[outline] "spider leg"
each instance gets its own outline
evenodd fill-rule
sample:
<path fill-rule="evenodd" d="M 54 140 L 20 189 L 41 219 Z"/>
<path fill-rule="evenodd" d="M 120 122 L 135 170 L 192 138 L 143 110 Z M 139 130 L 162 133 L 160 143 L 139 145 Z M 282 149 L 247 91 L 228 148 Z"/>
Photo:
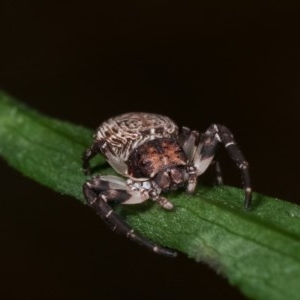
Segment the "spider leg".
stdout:
<path fill-rule="evenodd" d="M 124 160 L 113 153 L 110 148 L 106 142 L 102 142 L 100 146 L 101 152 L 106 158 L 108 162 L 115 171 L 124 176 L 128 176 L 127 171 L 128 167 Z"/>
<path fill-rule="evenodd" d="M 189 161 L 190 162 L 192 162 L 195 154 L 195 152 L 199 143 L 199 133 L 196 131 L 192 131 L 188 128 L 186 127 L 182 127 L 178 139 L 181 146 Z"/>
<path fill-rule="evenodd" d="M 188 160 L 187 169 L 188 174 L 187 185 L 187 192 L 190 193 L 194 192 L 195 189 L 197 184 L 197 174 L 196 169 L 194 166 L 194 157 L 198 148 L 199 142 L 199 134 L 197 131 L 193 131 L 191 130 L 187 127 L 182 127 L 180 132 L 179 135 L 178 140 L 183 150 L 186 155 Z"/>
<path fill-rule="evenodd" d="M 215 184 L 218 185 L 223 185 L 223 178 L 221 169 L 220 164 L 220 162 L 218 160 L 214 159 L 212 163 L 215 170 L 214 169 L 215 173 Z"/>
<path fill-rule="evenodd" d="M 115 176 L 97 176 L 86 182 L 83 186 L 83 192 L 86 199 L 87 203 L 101 218 L 112 230 L 119 234 L 124 236 L 142 246 L 155 253 L 170 257 L 175 257 L 177 253 L 169 249 L 160 246 L 150 241 L 138 234 L 117 214 L 114 211 L 109 204 L 110 202 L 127 204 L 133 202 L 133 203 L 142 202 L 148 199 L 148 195 L 143 195 L 138 191 L 133 191 L 128 188 L 125 180 Z"/>
<path fill-rule="evenodd" d="M 124 176 L 127 176 L 127 166 L 123 159 L 116 157 L 108 146 L 107 143 L 101 140 L 96 140 L 83 154 L 82 161 L 83 159 L 83 170 L 86 175 L 90 174 L 90 167 L 89 162 L 95 155 L 99 153 L 104 155 L 109 163 L 114 169 L 115 171 Z"/>
<path fill-rule="evenodd" d="M 244 207 L 249 208 L 251 204 L 251 199 L 252 193 L 249 170 L 249 166 L 243 154 L 237 145 L 232 134 L 229 129 L 222 125 L 216 124 L 212 124 L 204 134 L 200 138 L 200 143 L 197 150 L 194 159 L 194 163 L 198 177 L 205 171 L 212 161 L 217 150 L 218 145 L 221 143 L 226 149 L 229 155 L 236 165 L 241 171 L 245 193 Z"/>
<path fill-rule="evenodd" d="M 93 143 L 90 148 L 87 149 L 83 154 L 82 159 L 83 163 L 82 167 L 83 171 L 86 175 L 90 174 L 90 166 L 89 162 L 98 152 L 99 154 L 99 148 L 97 143 Z"/>

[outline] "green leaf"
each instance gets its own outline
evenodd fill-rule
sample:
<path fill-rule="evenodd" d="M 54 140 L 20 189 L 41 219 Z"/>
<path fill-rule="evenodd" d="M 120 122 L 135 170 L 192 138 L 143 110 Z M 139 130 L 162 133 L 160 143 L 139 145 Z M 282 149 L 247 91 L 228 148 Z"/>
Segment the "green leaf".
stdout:
<path fill-rule="evenodd" d="M 166 212 L 150 201 L 140 205 L 118 207 L 118 210 L 134 228 L 153 241 L 185 253 L 196 260 L 208 263 L 214 269 L 228 278 L 229 282 L 236 286 L 247 296 L 254 299 L 300 299 L 300 208 L 296 205 L 254 193 L 253 208 L 249 211 L 243 210 L 243 190 L 224 186 L 222 187 L 200 187 L 194 195 L 188 195 L 180 191 L 168 195 L 176 207 L 173 212 Z M 23 105 L 5 94 L 0 93 L 0 153 L 9 164 L 27 176 L 60 193 L 73 196 L 83 202 L 82 185 L 86 179 L 81 170 L 81 154 L 91 144 L 92 134 L 91 130 L 78 126 L 46 117 Z M 100 173 L 113 173 L 100 156 L 92 161 Z"/>

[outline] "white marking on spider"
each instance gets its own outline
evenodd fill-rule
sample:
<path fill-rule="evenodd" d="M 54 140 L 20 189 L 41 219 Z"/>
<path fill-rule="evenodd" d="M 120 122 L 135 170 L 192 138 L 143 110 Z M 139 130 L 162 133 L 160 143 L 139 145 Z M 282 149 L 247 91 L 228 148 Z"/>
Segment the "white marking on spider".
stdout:
<path fill-rule="evenodd" d="M 215 136 L 218 141 L 218 142 L 222 142 L 222 141 L 218 133 L 216 133 Z"/>
<path fill-rule="evenodd" d="M 222 176 L 218 175 L 217 177 L 217 181 L 218 185 L 222 185 L 223 183 L 223 181 Z"/>
<path fill-rule="evenodd" d="M 104 202 L 107 202 L 107 197 L 105 195 L 101 195 L 101 199 L 102 198 Z"/>
<path fill-rule="evenodd" d="M 157 246 L 154 246 L 153 248 L 153 252 L 157 253 L 159 250 Z"/>
<path fill-rule="evenodd" d="M 92 204 L 96 202 L 98 198 L 99 197 L 94 197 L 92 201 L 91 202 Z"/>
<path fill-rule="evenodd" d="M 132 229 L 128 232 L 127 232 L 126 236 L 127 234 L 127 237 L 135 235 L 134 234 L 134 229 Z"/>
<path fill-rule="evenodd" d="M 148 181 L 142 183 L 142 187 L 147 190 L 149 190 L 151 187 L 151 183 Z"/>
<path fill-rule="evenodd" d="M 232 145 L 235 145 L 235 142 L 229 142 L 223 146 L 226 148 Z"/>
<path fill-rule="evenodd" d="M 239 166 L 240 169 L 244 169 L 244 170 L 248 168 L 248 164 L 245 160 L 244 162 L 242 162 Z"/>
<path fill-rule="evenodd" d="M 113 210 L 110 210 L 105 216 L 106 218 L 110 218 L 109 217 L 113 212 Z"/>

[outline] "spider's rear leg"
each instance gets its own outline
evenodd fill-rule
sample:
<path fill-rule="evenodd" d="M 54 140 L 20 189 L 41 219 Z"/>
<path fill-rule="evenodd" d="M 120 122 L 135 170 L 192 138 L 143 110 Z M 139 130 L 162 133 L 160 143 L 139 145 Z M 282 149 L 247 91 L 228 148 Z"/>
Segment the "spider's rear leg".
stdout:
<path fill-rule="evenodd" d="M 198 176 L 202 174 L 207 168 L 212 161 L 217 150 L 219 144 L 222 143 L 226 149 L 229 155 L 234 162 L 241 171 L 245 193 L 244 207 L 249 208 L 251 204 L 252 191 L 250 179 L 249 168 L 248 163 L 245 159 L 243 154 L 239 148 L 232 134 L 229 129 L 222 125 L 216 124 L 212 124 L 208 129 L 201 137 L 199 147 L 194 158 L 194 163 L 196 167 Z"/>
<path fill-rule="evenodd" d="M 223 185 L 223 178 L 220 164 L 218 160 L 213 160 L 212 164 L 214 168 L 215 184 L 218 185 Z"/>
<path fill-rule="evenodd" d="M 116 214 L 108 203 L 110 202 L 121 203 L 126 203 L 128 201 L 132 201 L 135 203 L 144 201 L 148 199 L 148 196 L 144 195 L 137 191 L 132 191 L 128 189 L 125 181 L 115 176 L 97 176 L 85 183 L 83 187 L 83 192 L 89 206 L 95 210 L 95 211 L 110 228 L 117 233 L 124 236 L 155 253 L 170 257 L 175 257 L 177 253 L 169 249 L 161 247 L 134 232 L 134 231 L 120 216 Z"/>

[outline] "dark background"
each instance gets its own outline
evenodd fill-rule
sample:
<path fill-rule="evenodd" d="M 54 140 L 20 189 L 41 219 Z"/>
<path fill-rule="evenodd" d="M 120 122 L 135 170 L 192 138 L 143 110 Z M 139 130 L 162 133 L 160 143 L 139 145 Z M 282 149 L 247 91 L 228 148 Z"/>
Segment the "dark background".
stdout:
<path fill-rule="evenodd" d="M 299 2 L 275 1 L 246 2 L 242 1 L 162 1 L 155 1 L 32 1 L 2 1 L 0 5 L 0 87 L 29 105 L 48 115 L 93 128 L 110 116 L 127 111 L 148 111 L 169 115 L 179 124 L 204 131 L 212 122 L 224 123 L 233 131 L 251 166 L 254 189 L 258 192 L 298 203 L 298 171 L 299 167 L 298 146 L 299 128 L 298 124 L 300 87 Z M 55 193 L 23 177 L 1 160 L 0 245 L 1 272 L 0 285 L 1 299 L 119 299 L 127 297 L 149 299 L 186 299 L 199 298 L 224 299 L 245 299 L 238 291 L 204 265 L 195 263 L 182 255 L 178 259 L 170 260 L 147 252 L 133 244 L 112 234 L 91 210 L 70 198 Z M 224 156 L 223 167 L 226 183 L 239 186 L 240 178 L 232 163 Z"/>

